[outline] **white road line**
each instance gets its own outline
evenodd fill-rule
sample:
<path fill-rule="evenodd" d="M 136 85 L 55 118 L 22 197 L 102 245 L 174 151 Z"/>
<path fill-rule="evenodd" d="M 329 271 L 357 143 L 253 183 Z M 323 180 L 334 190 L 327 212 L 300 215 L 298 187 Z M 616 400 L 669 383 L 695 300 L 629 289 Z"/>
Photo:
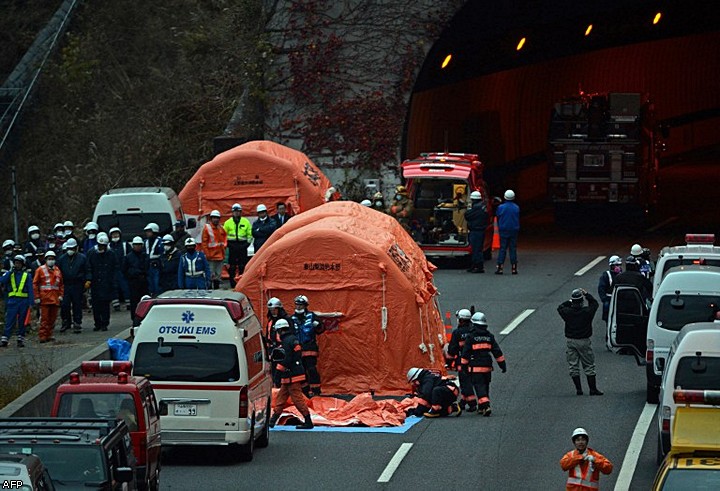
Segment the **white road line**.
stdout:
<path fill-rule="evenodd" d="M 655 404 L 648 404 L 646 403 L 636 425 L 623 461 L 621 468 L 615 487 L 615 491 L 625 491 L 629 490 L 634 473 L 643 445 L 646 436 L 653 418 L 654 413 L 657 407 Z"/>
<path fill-rule="evenodd" d="M 510 333 L 523 321 L 536 310 L 534 309 L 526 309 L 512 320 L 499 334 L 506 335 Z"/>
<path fill-rule="evenodd" d="M 410 450 L 414 443 L 402 443 L 376 482 L 385 483 L 389 482 L 395 472 L 401 463 L 404 458 Z"/>
<path fill-rule="evenodd" d="M 678 217 L 677 216 L 673 216 L 647 229 L 646 232 L 653 232 L 670 223 L 678 219 Z"/>
<path fill-rule="evenodd" d="M 600 262 L 604 260 L 607 256 L 598 256 L 593 260 L 585 266 L 573 274 L 576 276 L 581 276 L 591 269 Z"/>

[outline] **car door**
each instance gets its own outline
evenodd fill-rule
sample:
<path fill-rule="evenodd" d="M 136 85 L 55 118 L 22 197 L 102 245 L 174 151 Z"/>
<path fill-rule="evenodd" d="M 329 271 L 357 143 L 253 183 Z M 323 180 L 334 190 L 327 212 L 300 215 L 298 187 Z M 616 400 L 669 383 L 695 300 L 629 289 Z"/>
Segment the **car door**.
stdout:
<path fill-rule="evenodd" d="M 640 359 L 644 358 L 646 349 L 646 340 L 649 312 L 639 290 L 635 287 L 627 285 L 619 285 L 614 288 L 610 306 L 608 326 L 608 335 L 609 347 L 617 353 L 622 348 L 630 349 L 640 365 Z"/>

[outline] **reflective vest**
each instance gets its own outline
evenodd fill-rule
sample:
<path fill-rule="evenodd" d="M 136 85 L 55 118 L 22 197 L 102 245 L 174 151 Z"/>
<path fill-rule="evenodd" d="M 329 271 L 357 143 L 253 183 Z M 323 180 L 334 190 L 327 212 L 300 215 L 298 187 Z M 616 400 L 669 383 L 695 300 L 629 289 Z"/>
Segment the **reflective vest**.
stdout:
<path fill-rule="evenodd" d="M 27 272 L 23 272 L 20 283 L 19 287 L 17 286 L 14 272 L 10 272 L 11 279 L 10 277 L 11 289 L 9 293 L 8 292 L 8 297 L 27 298 L 29 297 L 28 293 L 24 291 L 25 289 L 25 285 L 27 280 L 28 274 Z"/>
<path fill-rule="evenodd" d="M 581 465 L 577 465 L 569 471 L 569 476 L 566 483 L 566 488 L 575 489 L 579 486 L 579 489 L 599 489 L 599 483 L 595 476 L 593 463 L 587 463 L 585 472 L 583 473 Z"/>
<path fill-rule="evenodd" d="M 228 241 L 246 241 L 253 236 L 252 235 L 250 222 L 245 217 L 241 217 L 236 223 L 233 216 L 224 223 L 223 227 L 226 232 Z"/>
<path fill-rule="evenodd" d="M 212 225 L 206 223 L 205 227 L 208 233 L 209 239 L 208 247 L 216 247 L 218 244 L 215 237 L 214 231 Z"/>
<path fill-rule="evenodd" d="M 44 265 L 40 269 L 43 274 L 45 280 L 44 284 L 40 285 L 40 290 L 59 290 L 59 285 L 58 276 L 54 270 L 52 276 L 48 267 Z"/>
<path fill-rule="evenodd" d="M 203 268 L 198 269 L 197 264 L 198 259 L 200 259 L 200 254 L 196 254 L 194 258 L 190 258 L 187 254 L 184 256 L 185 264 L 185 275 L 189 277 L 200 277 L 205 276 L 205 272 Z"/>
<path fill-rule="evenodd" d="M 303 345 L 315 342 L 316 336 L 316 332 L 314 324 L 316 320 L 315 314 L 309 310 L 305 312 L 304 320 L 301 322 L 299 318 L 295 315 L 292 316 L 293 323 L 295 324 L 295 332 L 299 342 Z"/>
<path fill-rule="evenodd" d="M 160 242 L 160 237 L 156 237 L 151 246 L 151 241 L 148 239 L 145 240 L 145 244 L 146 252 L 150 259 L 158 259 L 162 254 L 157 252 L 158 246 Z"/>

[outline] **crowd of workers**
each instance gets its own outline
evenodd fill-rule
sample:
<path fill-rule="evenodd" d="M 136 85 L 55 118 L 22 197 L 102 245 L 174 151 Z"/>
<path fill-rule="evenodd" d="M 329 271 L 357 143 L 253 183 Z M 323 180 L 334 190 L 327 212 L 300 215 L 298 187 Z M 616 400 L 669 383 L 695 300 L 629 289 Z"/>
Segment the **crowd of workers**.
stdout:
<path fill-rule="evenodd" d="M 253 244 L 256 253 L 274 231 L 289 220 L 285 203 L 276 203 L 276 215 L 269 216 L 265 205 L 257 205 L 258 220 L 252 224 L 243 216 L 241 204 L 233 204 L 230 217 L 220 226 L 220 211 L 212 210 L 209 222 L 203 228 L 199 244 L 185 229 L 185 222 L 180 220 L 175 223 L 173 232 L 162 236 L 157 223 L 148 223 L 144 230 L 145 237 L 135 236 L 129 243 L 122 240 L 122 230 L 115 226 L 104 232 L 94 221 L 85 225 L 82 238 L 77 236 L 75 226 L 71 220 L 59 223 L 43 238 L 41 230 L 36 224 L 29 227 L 27 240 L 21 244 L 9 239 L 3 241 L 2 274 L 0 278 L 0 289 L 5 299 L 5 325 L 0 347 L 7 347 L 12 333 L 17 327 L 17 346 L 24 347 L 27 326 L 30 322 L 32 307 L 36 305 L 40 318 L 38 337 L 40 344 L 54 340 L 54 326 L 59 315 L 61 319 L 60 332 L 82 333 L 83 307 L 92 307 L 94 331 L 108 331 L 111 308 L 120 311 L 124 303 L 129 311 L 134 325 L 140 324 L 134 310 L 144 295 L 156 296 L 164 291 L 180 288 L 191 289 L 219 288 L 227 252 L 230 287 L 234 287 L 236 274 L 242 274 L 248 259 L 248 247 Z"/>

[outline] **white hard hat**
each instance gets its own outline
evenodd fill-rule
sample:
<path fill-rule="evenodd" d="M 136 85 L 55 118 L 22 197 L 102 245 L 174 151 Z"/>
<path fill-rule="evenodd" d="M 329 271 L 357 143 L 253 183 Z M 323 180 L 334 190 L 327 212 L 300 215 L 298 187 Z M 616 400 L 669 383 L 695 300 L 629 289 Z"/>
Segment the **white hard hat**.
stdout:
<path fill-rule="evenodd" d="M 210 214 L 211 219 L 212 218 L 216 217 L 219 218 L 221 217 L 221 212 L 220 214 L 219 210 L 212 210 Z"/>
<path fill-rule="evenodd" d="M 144 243 L 143 239 L 139 236 L 136 236 L 132 239 L 131 244 L 134 245 L 143 245 Z"/>
<path fill-rule="evenodd" d="M 162 239 L 163 243 L 170 242 L 174 243 L 175 241 L 175 239 L 170 234 L 166 234 Z"/>
<path fill-rule="evenodd" d="M 360 202 L 361 206 L 370 207 L 372 206 L 372 202 L 368 199 L 365 199 Z"/>
<path fill-rule="evenodd" d="M 196 245 L 196 241 L 191 237 L 190 237 L 186 239 L 184 244 L 186 247 L 189 246 L 194 246 Z"/>
<path fill-rule="evenodd" d="M 144 229 L 144 231 L 146 231 L 150 230 L 155 233 L 159 233 L 159 227 L 156 223 L 152 222 L 150 223 L 148 223 Z"/>
<path fill-rule="evenodd" d="M 111 235 L 116 232 L 121 233 L 121 229 L 118 227 L 113 227 L 109 230 L 109 234 Z"/>
<path fill-rule="evenodd" d="M 511 201 L 515 199 L 515 194 L 513 190 L 506 190 L 504 194 L 504 199 L 508 201 Z"/>
<path fill-rule="evenodd" d="M 470 193 L 470 199 L 473 200 L 482 200 L 482 196 L 480 192 L 478 191 L 474 191 Z"/>
<path fill-rule="evenodd" d="M 73 238 L 69 238 L 64 244 L 64 247 L 70 249 L 78 247 L 77 241 Z"/>
<path fill-rule="evenodd" d="M 237 203 L 236 203 L 232 205 L 232 211 L 241 211 L 242 209 L 242 208 L 241 204 Z"/>
<path fill-rule="evenodd" d="M 28 227 L 27 233 L 30 234 L 34 232 L 40 232 L 40 231 L 39 227 L 35 225 L 30 225 L 32 226 Z"/>
<path fill-rule="evenodd" d="M 630 252 L 632 256 L 639 256 L 642 254 L 643 250 L 641 245 L 636 243 L 637 244 L 632 245 Z"/>
<path fill-rule="evenodd" d="M 99 227 L 97 223 L 93 222 L 89 222 L 85 225 L 84 229 L 85 231 L 94 230 L 99 230 Z"/>
<path fill-rule="evenodd" d="M 257 207 L 256 212 L 258 212 L 258 213 L 263 211 L 267 211 L 267 207 L 263 204 L 259 204 Z"/>
<path fill-rule="evenodd" d="M 4 249 L 8 247 L 13 247 L 15 246 L 15 242 L 13 240 L 9 239 L 8 239 L 3 242 L 2 247 Z"/>
<path fill-rule="evenodd" d="M 457 319 L 470 320 L 472 315 L 469 309 L 461 309 L 456 312 Z"/>
<path fill-rule="evenodd" d="M 622 260 L 619 256 L 615 255 L 614 255 L 610 257 L 608 262 L 610 266 L 616 265 L 620 265 L 622 264 Z"/>
<path fill-rule="evenodd" d="M 101 245 L 108 245 L 109 243 L 109 239 L 108 235 L 104 232 L 101 232 L 97 234 L 97 243 Z"/>
<path fill-rule="evenodd" d="M 58 223 L 57 222 L 53 228 L 53 232 L 54 231 L 58 229 L 64 229 L 64 227 L 63 223 L 59 222 Z"/>
<path fill-rule="evenodd" d="M 286 329 L 290 327 L 290 326 L 287 320 L 282 318 L 277 320 L 273 326 L 273 329 L 277 330 Z"/>
<path fill-rule="evenodd" d="M 578 427 L 573 432 L 571 438 L 573 440 L 578 436 L 584 435 L 589 441 L 589 436 L 587 432 L 584 428 Z"/>
<path fill-rule="evenodd" d="M 66 227 L 74 227 L 74 223 L 72 221 L 68 220 L 64 222 L 63 226 Z"/>
<path fill-rule="evenodd" d="M 44 256 L 47 260 L 48 257 L 56 257 L 56 253 L 54 251 L 50 250 L 45 253 Z"/>
<path fill-rule="evenodd" d="M 268 300 L 267 305 L 268 308 L 282 308 L 282 304 L 279 298 L 275 297 L 273 297 Z"/>
<path fill-rule="evenodd" d="M 25 264 L 26 260 L 26 259 L 23 255 L 19 255 L 19 254 L 15 256 L 14 255 L 13 261 L 19 261 Z"/>
<path fill-rule="evenodd" d="M 309 303 L 308 298 L 304 295 L 299 295 L 294 299 L 294 303 L 297 304 L 303 304 L 308 305 Z"/>
<path fill-rule="evenodd" d="M 471 316 L 471 322 L 474 324 L 487 326 L 487 322 L 485 314 L 481 312 L 477 312 Z"/>
<path fill-rule="evenodd" d="M 420 375 L 422 371 L 422 369 L 421 368 L 413 367 L 408 370 L 407 375 L 407 381 L 410 383 L 416 380 Z"/>

